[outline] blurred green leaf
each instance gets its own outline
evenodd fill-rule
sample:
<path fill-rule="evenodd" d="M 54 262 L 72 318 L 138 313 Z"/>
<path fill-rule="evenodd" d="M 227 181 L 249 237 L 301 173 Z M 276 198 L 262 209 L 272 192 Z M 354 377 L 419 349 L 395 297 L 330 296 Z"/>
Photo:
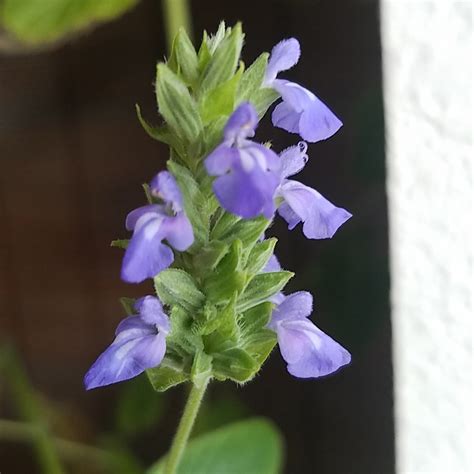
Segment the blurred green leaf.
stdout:
<path fill-rule="evenodd" d="M 118 432 L 127 436 L 132 436 L 145 431 L 156 425 L 159 421 L 164 411 L 164 404 L 165 398 L 154 391 L 146 377 L 147 376 L 140 376 L 132 380 L 122 386 L 116 408 L 116 424 Z"/>
<path fill-rule="evenodd" d="M 138 3 L 138 0 L 13 0 L 2 0 L 0 4 L 0 24 L 15 40 L 30 46 L 35 46 L 55 42 L 98 23 L 111 20 L 119 16 Z"/>
<path fill-rule="evenodd" d="M 257 418 L 235 423 L 201 436 L 191 441 L 186 450 L 182 461 L 176 474 L 276 474 L 281 471 L 283 458 L 283 444 L 281 435 L 275 426 L 265 419 Z M 164 458 L 148 470 L 146 474 L 163 474 Z"/>

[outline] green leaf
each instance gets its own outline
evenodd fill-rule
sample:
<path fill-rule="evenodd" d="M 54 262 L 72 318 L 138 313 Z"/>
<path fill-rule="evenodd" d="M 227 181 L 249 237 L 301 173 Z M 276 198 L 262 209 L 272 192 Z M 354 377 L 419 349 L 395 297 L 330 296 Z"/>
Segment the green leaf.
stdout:
<path fill-rule="evenodd" d="M 198 388 L 202 388 L 207 382 L 212 375 L 212 357 L 208 355 L 204 352 L 202 350 L 198 350 L 195 355 L 191 371 L 191 379 Z"/>
<path fill-rule="evenodd" d="M 165 407 L 164 404 L 165 400 L 164 397 L 158 396 L 152 389 L 149 382 L 146 377 L 141 375 L 121 386 L 121 388 L 116 408 L 116 423 L 118 432 L 127 436 L 132 436 L 145 431 L 154 426 L 156 426 L 164 412 Z"/>
<path fill-rule="evenodd" d="M 201 82 L 201 87 L 203 91 L 212 90 L 220 84 L 229 80 L 235 73 L 240 56 L 243 43 L 243 35 L 240 22 L 232 29 L 232 33 L 218 44 L 216 49 L 202 75 Z M 212 55 L 212 47 L 211 52 Z"/>
<path fill-rule="evenodd" d="M 154 279 L 156 292 L 163 303 L 171 306 L 178 305 L 188 311 L 192 312 L 201 307 L 205 298 L 203 294 L 198 288 L 192 276 L 187 273 L 183 270 L 177 269 L 168 269 L 159 273 Z"/>
<path fill-rule="evenodd" d="M 188 377 L 181 371 L 166 365 L 166 357 L 161 365 L 156 368 L 146 370 L 147 375 L 151 384 L 154 389 L 159 392 L 163 392 L 167 390 L 172 387 L 182 383 L 188 380 Z"/>
<path fill-rule="evenodd" d="M 72 34 L 88 28 L 99 23 L 111 20 L 119 16 L 136 4 L 138 0 L 110 0 L 106 1 L 86 0 L 2 0 L 0 4 L 0 25 L 12 36 L 18 41 L 31 46 L 45 44 L 60 40 Z"/>
<path fill-rule="evenodd" d="M 229 379 L 241 383 L 245 382 L 251 379 L 260 368 L 257 363 L 251 355 L 243 349 L 235 347 L 230 349 L 213 353 L 213 373 L 217 379 L 222 380 Z"/>
<path fill-rule="evenodd" d="M 247 260 L 247 264 L 245 268 L 249 275 L 254 275 L 259 272 L 263 269 L 274 252 L 274 248 L 277 242 L 277 238 L 271 238 L 261 242 L 257 242 L 253 247 L 248 256 Z"/>
<path fill-rule="evenodd" d="M 274 272 L 258 274 L 251 280 L 244 292 L 239 298 L 237 304 L 237 311 L 241 312 L 251 308 L 269 299 L 273 295 L 282 290 L 285 285 L 294 274 L 292 272 L 284 271 Z"/>
<path fill-rule="evenodd" d="M 254 106 L 256 110 L 260 119 L 264 116 L 268 109 L 280 96 L 274 89 L 270 88 L 261 88 L 253 93 L 249 99 Z"/>
<path fill-rule="evenodd" d="M 125 249 L 128 247 L 130 240 L 131 239 L 116 239 L 118 240 L 113 240 L 110 244 L 111 247 L 113 247 Z"/>
<path fill-rule="evenodd" d="M 239 69 L 235 75 L 232 78 L 209 91 L 204 93 L 200 101 L 199 107 L 202 119 L 205 125 L 206 125 L 221 116 L 226 116 L 226 120 L 234 109 L 236 93 L 242 73 L 242 69 Z"/>
<path fill-rule="evenodd" d="M 240 82 L 237 95 L 237 102 L 247 101 L 260 89 L 264 79 L 269 57 L 269 53 L 262 53 L 244 73 Z"/>
<path fill-rule="evenodd" d="M 177 63 L 179 68 L 180 74 L 187 84 L 194 85 L 197 81 L 199 76 L 198 59 L 195 49 L 184 28 L 180 28 L 175 38 L 173 45 L 173 50 L 175 51 Z"/>
<path fill-rule="evenodd" d="M 196 104 L 183 81 L 163 63 L 159 63 L 157 67 L 156 88 L 156 92 L 159 110 L 165 120 L 178 136 L 190 143 L 195 142 L 202 131 L 202 125 Z"/>
<path fill-rule="evenodd" d="M 185 149 L 182 142 L 176 134 L 171 131 L 167 125 L 159 126 L 159 127 L 150 125 L 143 117 L 141 113 L 141 110 L 138 104 L 135 105 L 138 119 L 143 128 L 151 138 L 166 144 L 170 146 L 175 149 L 177 153 L 181 156 L 185 156 Z"/>
<path fill-rule="evenodd" d="M 281 472 L 283 460 L 283 444 L 282 437 L 276 427 L 270 422 L 262 418 L 255 418 L 231 424 L 201 436 L 191 441 L 187 447 L 182 460 L 176 474 L 277 474 Z M 146 474 L 164 474 L 164 458 L 148 470 Z"/>
<path fill-rule="evenodd" d="M 119 300 L 127 315 L 130 316 L 135 314 L 134 306 L 136 301 L 134 298 L 122 297 Z"/>

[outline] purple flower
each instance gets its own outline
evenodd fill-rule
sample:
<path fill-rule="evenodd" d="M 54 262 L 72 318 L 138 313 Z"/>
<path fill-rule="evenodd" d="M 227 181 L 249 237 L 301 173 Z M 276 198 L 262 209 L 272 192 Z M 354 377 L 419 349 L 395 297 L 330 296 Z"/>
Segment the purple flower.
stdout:
<path fill-rule="evenodd" d="M 278 171 L 279 165 L 279 158 L 274 152 L 261 144 L 249 140 L 253 135 L 258 122 L 258 118 L 255 109 L 248 103 L 243 103 L 231 115 L 224 129 L 224 141 L 205 159 L 205 167 L 210 176 L 218 176 L 213 185 L 214 193 L 224 209 L 243 218 L 253 218 L 261 214 L 268 218 L 272 217 L 275 210 L 273 196 L 279 181 Z"/>
<path fill-rule="evenodd" d="M 295 174 L 302 170 L 306 163 L 308 158 L 306 154 L 307 146 L 305 142 L 301 142 L 297 145 L 286 149 L 280 154 L 281 166 L 280 171 L 281 183 L 276 192 L 276 197 L 283 201 L 278 208 L 278 213 L 288 222 L 288 226 L 291 231 L 298 223 L 303 222 L 303 234 L 310 239 L 320 239 L 331 238 L 340 226 L 348 220 L 352 215 L 344 209 L 335 206 L 314 189 L 307 186 L 297 181 L 287 179 L 287 177 Z"/>
<path fill-rule="evenodd" d="M 183 251 L 190 247 L 194 240 L 193 230 L 191 224 L 184 211 L 181 192 L 173 176 L 168 171 L 162 171 L 150 183 L 151 194 L 163 200 L 163 204 L 154 204 L 143 206 L 129 213 L 126 219 L 126 228 L 133 231 L 133 235 L 125 253 L 122 266 L 121 276 L 124 281 L 132 283 L 138 283 L 148 278 L 152 278 L 161 271 L 170 266 L 174 259 L 173 253 L 170 247 L 161 242 L 165 239 L 176 250 Z"/>
<path fill-rule="evenodd" d="M 334 372 L 351 361 L 351 357 L 348 351 L 314 325 L 308 318 L 312 311 L 312 294 L 302 291 L 288 295 L 274 310 L 268 327 L 276 332 L 280 351 L 287 364 L 287 368 L 290 374 L 302 378 L 314 378 L 324 376 Z"/>
<path fill-rule="evenodd" d="M 169 320 L 163 309 L 161 302 L 154 296 L 146 296 L 136 301 L 135 309 L 139 314 L 135 316 L 130 316 L 121 321 L 117 327 L 115 334 L 115 339 L 112 343 L 98 358 L 86 374 L 84 378 L 84 383 L 87 390 L 111 384 L 133 378 L 147 369 L 155 367 L 161 363 L 166 351 L 166 336 L 170 330 Z"/>
<path fill-rule="evenodd" d="M 306 141 L 315 142 L 329 138 L 338 131 L 343 124 L 326 105 L 311 92 L 298 84 L 285 80 L 276 79 L 279 72 L 290 69 L 298 62 L 300 54 L 300 44 L 295 38 L 290 38 L 279 43 L 273 48 L 266 72 L 265 85 L 272 87 L 281 95 L 283 102 L 277 105 L 272 114 L 272 120 L 274 125 L 289 132 L 298 134 Z"/>

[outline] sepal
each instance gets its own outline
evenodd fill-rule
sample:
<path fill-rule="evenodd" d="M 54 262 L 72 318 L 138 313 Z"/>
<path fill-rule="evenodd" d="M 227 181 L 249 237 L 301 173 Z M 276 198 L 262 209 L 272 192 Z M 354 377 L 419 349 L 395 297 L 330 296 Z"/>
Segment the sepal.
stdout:
<path fill-rule="evenodd" d="M 212 52 L 214 44 L 211 45 L 210 50 L 212 56 L 202 74 L 201 81 L 201 88 L 203 91 L 212 90 L 220 84 L 230 79 L 235 73 L 239 60 L 243 44 L 244 37 L 240 23 L 237 23 L 232 29 L 230 34 L 217 43 L 214 54 Z M 213 42 L 215 43 L 218 37 L 217 34 Z"/>
<path fill-rule="evenodd" d="M 248 255 L 246 264 L 245 269 L 248 274 L 253 276 L 263 270 L 263 269 L 273 254 L 275 246 L 277 242 L 277 238 L 272 238 L 259 242 L 258 242 L 253 246 Z"/>
<path fill-rule="evenodd" d="M 240 293 L 243 289 L 246 283 L 246 273 L 241 270 L 240 266 L 240 262 L 243 250 L 241 241 L 237 238 L 232 244 L 229 251 L 216 268 L 204 282 L 204 290 L 209 301 L 213 303 L 222 303 L 228 301 L 236 293 Z"/>
<path fill-rule="evenodd" d="M 147 375 L 150 382 L 155 391 L 163 392 L 190 379 L 182 370 L 167 365 L 167 359 L 165 358 L 160 366 L 155 368 L 146 370 Z"/>
<path fill-rule="evenodd" d="M 198 247 L 208 241 L 209 235 L 210 218 L 217 206 L 217 202 L 210 192 L 206 195 L 204 187 L 199 184 L 188 169 L 170 160 L 168 163 L 168 168 L 175 178 L 183 195 L 186 214 L 190 221 L 193 227 L 195 242 L 190 250 L 192 253 L 192 249 Z"/>
<path fill-rule="evenodd" d="M 240 383 L 246 382 L 252 378 L 259 369 L 257 362 L 252 358 L 250 354 L 243 349 L 236 347 L 223 351 L 213 355 L 214 360 L 213 365 L 214 369 L 213 372 L 216 379 L 221 380 L 230 379 Z"/>
<path fill-rule="evenodd" d="M 260 119 L 265 115 L 269 108 L 280 96 L 274 89 L 270 88 L 261 88 L 254 93 L 250 99 L 255 108 Z"/>
<path fill-rule="evenodd" d="M 184 82 L 165 64 L 160 63 L 157 65 L 156 88 L 156 94 L 160 113 L 166 122 L 179 137 L 189 143 L 195 143 L 203 129 L 201 119 L 196 104 Z"/>
<path fill-rule="evenodd" d="M 204 92 L 199 102 L 199 109 L 204 125 L 208 124 L 223 115 L 227 119 L 229 115 L 233 112 L 235 106 L 237 89 L 242 75 L 243 69 L 241 66 L 235 75 L 228 80 L 220 84 L 211 90 Z"/>
<path fill-rule="evenodd" d="M 240 103 L 245 101 L 249 101 L 253 102 L 252 98 L 261 87 L 264 79 L 269 57 L 269 53 L 262 53 L 244 73 L 240 82 L 237 95 L 237 102 Z"/>
<path fill-rule="evenodd" d="M 187 311 L 195 311 L 203 305 L 205 298 L 204 294 L 199 290 L 193 277 L 183 270 L 177 269 L 168 269 L 159 273 L 154 279 L 155 289 L 158 296 L 163 303 L 170 306 L 180 306 Z"/>
<path fill-rule="evenodd" d="M 173 52 L 175 55 L 178 69 L 178 73 L 185 83 L 193 87 L 196 85 L 199 77 L 199 66 L 198 57 L 194 47 L 184 28 L 180 28 L 173 42 Z"/>
<path fill-rule="evenodd" d="M 294 275 L 292 272 L 284 271 L 274 272 L 257 274 L 250 282 L 243 293 L 239 298 L 237 304 L 237 311 L 245 311 L 267 300 L 272 296 L 279 292 Z"/>

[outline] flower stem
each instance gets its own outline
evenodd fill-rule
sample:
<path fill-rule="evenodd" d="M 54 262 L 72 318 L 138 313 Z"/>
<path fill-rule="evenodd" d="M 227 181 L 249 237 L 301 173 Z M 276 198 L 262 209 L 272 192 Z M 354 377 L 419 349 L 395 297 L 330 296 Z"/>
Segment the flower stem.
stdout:
<path fill-rule="evenodd" d="M 171 49 L 174 38 L 180 27 L 184 28 L 191 39 L 192 37 L 192 27 L 189 0 L 162 0 L 162 4 L 165 21 L 164 20 L 167 42 L 169 52 Z"/>
<path fill-rule="evenodd" d="M 205 392 L 210 379 L 208 379 L 199 387 L 193 384 L 181 419 L 166 460 L 164 474 L 175 474 L 182 457 L 192 429 L 195 421 Z"/>

